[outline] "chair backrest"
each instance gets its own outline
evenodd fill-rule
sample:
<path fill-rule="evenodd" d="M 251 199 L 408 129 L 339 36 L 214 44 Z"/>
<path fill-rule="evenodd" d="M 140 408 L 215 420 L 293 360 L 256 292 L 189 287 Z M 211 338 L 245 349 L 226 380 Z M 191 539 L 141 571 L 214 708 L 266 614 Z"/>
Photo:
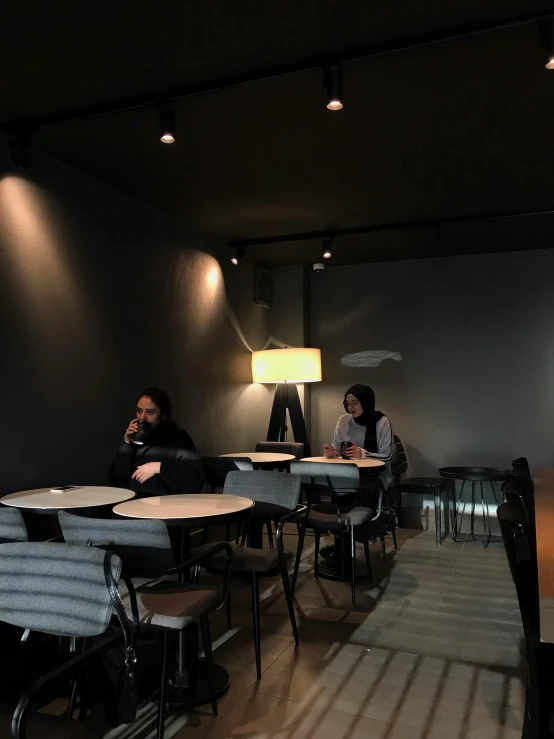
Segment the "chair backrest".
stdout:
<path fill-rule="evenodd" d="M 246 458 L 234 458 L 224 457 L 202 456 L 202 463 L 204 474 L 206 484 L 214 488 L 223 488 L 227 474 L 232 471 L 241 470 L 253 470 L 253 465 L 250 459 Z"/>
<path fill-rule="evenodd" d="M 249 498 L 255 502 L 272 504 L 276 506 L 290 510 L 294 510 L 299 502 L 301 481 L 296 474 L 285 474 L 281 472 L 257 470 L 230 472 L 227 476 L 224 488 L 224 494 L 239 496 Z"/>
<path fill-rule="evenodd" d="M 514 473 L 524 480 L 528 487 L 530 492 L 531 496 L 534 496 L 534 486 L 533 479 L 528 461 L 526 457 L 521 457 L 516 459 L 512 461 L 512 466 Z"/>
<path fill-rule="evenodd" d="M 501 489 L 507 501 L 517 499 L 520 503 L 525 517 L 526 523 L 534 541 L 535 537 L 535 525 L 534 500 L 524 479 L 519 478 L 507 481 L 502 484 Z"/>
<path fill-rule="evenodd" d="M 257 442 L 255 450 L 257 452 L 280 453 L 293 455 L 298 460 L 304 456 L 304 444 L 299 442 L 285 442 L 265 441 L 263 442 Z"/>
<path fill-rule="evenodd" d="M 60 510 L 58 517 L 65 543 L 72 544 L 89 545 L 115 551 L 123 561 L 124 575 L 128 577 L 155 577 L 174 565 L 175 561 L 167 527 L 163 521 L 151 519 L 98 519 L 78 516 Z"/>
<path fill-rule="evenodd" d="M 512 576 L 516 589 L 526 641 L 527 650 L 539 643 L 539 605 L 537 560 L 536 549 L 528 530 L 524 513 L 519 499 L 514 499 L 501 504 L 497 510 L 498 519 Z"/>
<path fill-rule="evenodd" d="M 402 442 L 398 436 L 394 434 L 395 454 L 392 461 L 392 468 L 395 486 L 400 482 L 402 474 L 405 474 L 408 468 L 407 456 Z"/>
<path fill-rule="evenodd" d="M 353 463 L 333 463 L 292 461 L 290 467 L 292 473 L 300 476 L 303 488 L 307 495 L 309 502 L 317 502 L 319 495 L 339 496 L 354 493 L 359 489 L 360 483 L 359 468 Z"/>
<path fill-rule="evenodd" d="M 0 544 L 0 620 L 18 627 L 55 635 L 75 637 L 89 637 L 102 634 L 109 624 L 112 613 L 112 603 L 104 574 L 104 560 L 108 555 L 115 583 L 119 582 L 122 562 L 117 555 L 90 547 L 75 546 L 61 543 L 23 542 Z"/>
<path fill-rule="evenodd" d="M 0 506 L 0 543 L 15 542 L 23 542 L 28 541 L 28 534 L 22 514 L 20 510 L 16 508 L 5 506 Z"/>

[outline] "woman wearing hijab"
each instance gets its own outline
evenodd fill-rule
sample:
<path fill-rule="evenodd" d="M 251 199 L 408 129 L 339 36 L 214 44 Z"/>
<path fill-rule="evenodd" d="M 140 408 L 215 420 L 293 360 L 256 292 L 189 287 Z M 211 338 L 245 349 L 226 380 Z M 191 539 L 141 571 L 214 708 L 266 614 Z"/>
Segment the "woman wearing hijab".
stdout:
<path fill-rule="evenodd" d="M 189 434 L 184 430 L 179 428 L 172 419 L 172 405 L 166 392 L 158 388 L 148 387 L 137 397 L 135 417 L 129 424 L 110 471 L 111 481 L 115 486 L 133 490 L 142 497 L 181 493 L 191 493 L 200 492 L 203 486 L 203 475 L 201 459 Z M 146 431 L 144 440 L 140 443 L 134 443 L 139 420 Z"/>
<path fill-rule="evenodd" d="M 351 459 L 372 458 L 383 461 L 386 465 L 380 471 L 378 476 L 384 488 L 381 511 L 376 530 L 368 532 L 370 540 L 375 541 L 379 539 L 383 542 L 385 534 L 396 531 L 396 510 L 393 493 L 389 489 L 393 481 L 391 462 L 394 451 L 394 441 L 390 420 L 382 413 L 375 410 L 375 393 L 369 386 L 357 384 L 346 390 L 343 402 L 346 413 L 339 418 L 336 426 L 332 445 L 323 444 L 324 455 L 329 458 L 340 457 L 341 442 L 350 442 L 345 454 Z M 378 492 L 375 485 L 373 474 L 365 475 L 361 469 L 360 488 L 361 499 L 358 504 L 367 504 Z M 320 550 L 320 554 L 327 560 L 327 566 L 339 567 L 335 545 L 327 545 Z"/>
<path fill-rule="evenodd" d="M 340 448 L 341 442 L 352 442 L 346 450 L 347 456 L 352 459 L 373 458 L 385 462 L 385 467 L 381 470 L 379 477 L 386 491 L 393 481 L 391 466 L 391 461 L 394 449 L 393 435 L 390 420 L 382 413 L 375 410 L 375 393 L 369 386 L 357 384 L 347 390 L 345 394 L 343 404 L 347 413 L 339 418 L 335 430 L 332 446 L 324 444 L 324 455 L 329 458 L 340 456 Z"/>

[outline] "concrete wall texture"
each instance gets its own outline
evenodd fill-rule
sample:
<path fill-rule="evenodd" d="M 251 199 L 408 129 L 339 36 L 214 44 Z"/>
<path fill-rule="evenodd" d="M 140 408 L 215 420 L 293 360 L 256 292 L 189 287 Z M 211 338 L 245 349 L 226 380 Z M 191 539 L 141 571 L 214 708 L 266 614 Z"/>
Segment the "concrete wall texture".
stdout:
<path fill-rule="evenodd" d="M 0 294 L 2 466 L 0 494 L 36 486 L 73 483 L 105 484 L 108 467 L 133 412 L 137 393 L 149 384 L 166 388 L 174 403 L 176 421 L 190 432 L 202 454 L 214 454 L 251 449 L 255 442 L 265 438 L 273 388 L 251 385 L 250 351 L 264 348 L 269 338 L 269 311 L 253 303 L 253 264 L 246 258 L 238 271 L 229 263 L 226 247 L 188 232 L 184 225 L 36 150 L 27 169 L 11 171 L 4 140 L 0 142 Z"/>

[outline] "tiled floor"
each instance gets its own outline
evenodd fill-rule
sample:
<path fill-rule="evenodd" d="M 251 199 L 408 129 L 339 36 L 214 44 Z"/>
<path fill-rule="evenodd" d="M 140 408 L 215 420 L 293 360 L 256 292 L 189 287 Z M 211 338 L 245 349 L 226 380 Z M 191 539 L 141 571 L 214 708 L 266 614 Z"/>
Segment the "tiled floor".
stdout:
<path fill-rule="evenodd" d="M 351 604 L 349 585 L 313 578 L 312 539 L 307 544 L 296 592 L 301 644 L 295 647 L 279 580 L 262 581 L 262 680 L 255 680 L 249 589 L 237 581 L 233 599 L 234 629 L 226 634 L 223 613 L 212 618 L 216 661 L 229 669 L 232 689 L 219 702 L 220 715 L 215 719 L 206 711 L 188 715 L 173 715 L 168 722 L 166 736 L 175 739 L 517 739 L 521 736 L 523 697 L 522 633 L 516 599 L 502 544 L 493 544 L 485 551 L 480 542 L 446 540 L 440 548 L 435 545 L 434 532 L 400 530 L 398 551 L 389 548 L 387 563 L 381 561 L 378 547 L 373 546 L 374 586 L 359 583 L 356 605 Z M 137 724 L 104 735 L 108 739 L 145 739 L 154 735 L 154 706 L 146 708 Z M 288 547 L 295 547 L 297 539 L 291 535 Z M 90 725 L 87 735 L 99 736 Z"/>
<path fill-rule="evenodd" d="M 229 693 L 220 700 L 220 717 L 214 718 L 205 713 L 173 717 L 166 735 L 183 739 L 209 737 L 213 739 L 407 739 L 515 739 L 521 736 L 523 701 L 522 666 L 522 633 L 516 599 L 502 544 L 493 544 L 485 551 L 480 542 L 445 542 L 439 549 L 434 542 L 434 532 L 400 531 L 398 551 L 390 550 L 387 563 L 381 563 L 377 547 L 373 547 L 374 586 L 359 585 L 356 605 L 351 605 L 349 585 L 313 578 L 311 550 L 306 550 L 296 592 L 301 644 L 295 647 L 279 581 L 266 581 L 263 590 L 262 650 L 263 676 L 259 683 L 255 678 L 249 591 L 238 582 L 233 601 L 235 627 L 231 633 L 224 634 L 223 618 L 214 619 L 215 659 L 230 670 L 232 685 Z M 116 736 L 127 739 L 134 735 L 127 729 Z"/>

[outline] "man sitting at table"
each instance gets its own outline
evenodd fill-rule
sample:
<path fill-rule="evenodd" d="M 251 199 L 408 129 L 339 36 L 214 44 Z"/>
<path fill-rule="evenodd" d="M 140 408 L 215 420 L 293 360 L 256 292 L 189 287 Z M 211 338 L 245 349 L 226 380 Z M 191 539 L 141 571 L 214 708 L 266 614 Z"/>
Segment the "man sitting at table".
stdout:
<path fill-rule="evenodd" d="M 194 443 L 188 433 L 178 427 L 171 417 L 172 405 L 166 392 L 158 388 L 148 387 L 138 397 L 136 407 L 136 416 L 129 424 L 110 471 L 110 482 L 115 486 L 133 490 L 141 496 L 151 496 L 182 493 L 196 493 L 201 491 L 204 482 L 200 455 L 196 451 Z M 139 429 L 139 421 L 144 435 L 143 444 L 137 444 L 133 441 Z"/>

